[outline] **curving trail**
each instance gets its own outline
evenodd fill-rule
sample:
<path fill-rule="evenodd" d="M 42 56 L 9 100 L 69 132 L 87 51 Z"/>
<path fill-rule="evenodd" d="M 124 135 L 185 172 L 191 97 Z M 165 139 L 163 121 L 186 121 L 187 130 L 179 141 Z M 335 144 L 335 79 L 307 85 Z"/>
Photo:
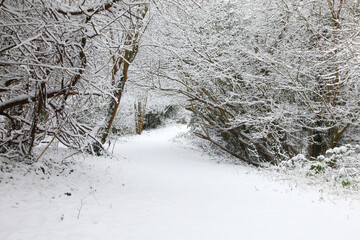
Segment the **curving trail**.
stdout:
<path fill-rule="evenodd" d="M 0 184 L 0 240 L 29 239 L 103 240 L 257 240 L 333 239 L 360 240 L 360 202 L 319 200 L 319 194 L 311 191 L 290 190 L 289 186 L 275 182 L 257 173 L 257 170 L 249 167 L 226 164 L 218 164 L 207 156 L 193 150 L 184 144 L 180 145 L 172 140 L 178 134 L 187 130 L 185 126 L 171 126 L 133 137 L 120 139 L 114 149 L 113 158 L 96 158 L 80 159 L 72 173 L 43 179 L 36 174 L 25 177 L 18 176 L 6 185 L 3 180 Z M 69 192 L 71 196 L 64 195 Z"/>

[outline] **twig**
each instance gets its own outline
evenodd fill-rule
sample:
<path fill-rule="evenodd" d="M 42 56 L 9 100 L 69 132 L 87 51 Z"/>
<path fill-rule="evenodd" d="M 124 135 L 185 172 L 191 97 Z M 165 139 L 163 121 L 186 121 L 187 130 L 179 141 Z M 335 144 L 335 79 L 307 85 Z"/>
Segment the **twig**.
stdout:
<path fill-rule="evenodd" d="M 62 129 L 68 121 L 69 120 L 71 115 L 72 115 L 74 111 L 80 103 L 80 102 L 82 98 L 88 89 L 90 87 L 88 86 L 83 93 L 83 95 L 79 97 L 79 99 L 78 101 L 73 107 L 69 113 L 67 117 L 63 123 L 62 124 L 57 131 L 54 136 L 45 148 L 37 158 L 35 161 L 35 163 L 39 161 L 40 159 L 50 146 L 57 136 L 58 136 Z"/>
<path fill-rule="evenodd" d="M 111 152 L 113 155 L 115 145 L 118 139 L 119 138 L 116 138 L 114 143 L 113 144 L 112 152 Z"/>
<path fill-rule="evenodd" d="M 83 199 L 81 199 L 80 202 L 80 207 L 78 208 L 78 212 L 77 219 L 79 219 L 81 211 L 82 208 L 84 204 Z"/>

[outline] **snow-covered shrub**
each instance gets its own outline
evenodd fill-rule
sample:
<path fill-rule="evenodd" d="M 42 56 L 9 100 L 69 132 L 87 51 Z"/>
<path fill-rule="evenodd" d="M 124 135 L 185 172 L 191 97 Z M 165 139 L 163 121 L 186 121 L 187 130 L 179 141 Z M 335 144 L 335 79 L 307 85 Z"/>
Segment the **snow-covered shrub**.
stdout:
<path fill-rule="evenodd" d="M 305 176 L 311 178 L 317 182 L 327 183 L 334 187 L 340 186 L 352 190 L 358 190 L 360 187 L 360 145 L 353 145 L 347 144 L 347 145 L 327 150 L 325 155 L 319 155 L 315 160 L 310 160 L 301 154 L 298 155 L 286 161 L 281 162 L 277 168 L 283 172 L 293 174 L 293 173 Z"/>

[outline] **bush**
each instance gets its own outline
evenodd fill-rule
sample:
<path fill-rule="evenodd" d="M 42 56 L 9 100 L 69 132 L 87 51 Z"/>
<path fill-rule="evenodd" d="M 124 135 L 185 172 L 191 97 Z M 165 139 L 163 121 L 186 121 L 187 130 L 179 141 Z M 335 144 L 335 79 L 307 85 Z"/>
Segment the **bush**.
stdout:
<path fill-rule="evenodd" d="M 307 159 L 304 155 L 300 154 L 287 161 L 284 161 L 279 164 L 278 168 L 285 172 L 287 172 L 305 175 L 306 177 L 310 177 L 318 181 L 328 183 L 334 186 L 340 186 L 352 190 L 356 190 L 360 189 L 360 145 L 352 145 L 348 144 L 348 145 L 333 148 L 326 151 L 325 155 L 319 155 L 316 159 L 312 160 Z"/>

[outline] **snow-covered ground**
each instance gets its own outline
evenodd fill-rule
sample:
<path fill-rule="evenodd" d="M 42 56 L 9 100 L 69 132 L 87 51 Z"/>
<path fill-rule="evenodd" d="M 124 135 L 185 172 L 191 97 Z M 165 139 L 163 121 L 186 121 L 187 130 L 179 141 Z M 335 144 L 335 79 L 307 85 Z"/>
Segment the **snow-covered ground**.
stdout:
<path fill-rule="evenodd" d="M 0 184 L 0 240 L 72 239 L 125 240 L 256 240 L 333 239 L 360 240 L 360 201 L 327 196 L 308 188 L 293 188 L 291 184 L 286 184 L 273 180 L 251 167 L 218 163 L 185 143 L 181 144 L 172 140 L 177 134 L 186 131 L 186 127 L 176 125 L 145 133 L 140 136 L 122 138 L 116 144 L 112 158 L 97 157 L 77 158 L 77 163 L 60 172 L 50 175 L 32 172 L 26 174 L 12 173 L 12 180 L 4 172 Z"/>

